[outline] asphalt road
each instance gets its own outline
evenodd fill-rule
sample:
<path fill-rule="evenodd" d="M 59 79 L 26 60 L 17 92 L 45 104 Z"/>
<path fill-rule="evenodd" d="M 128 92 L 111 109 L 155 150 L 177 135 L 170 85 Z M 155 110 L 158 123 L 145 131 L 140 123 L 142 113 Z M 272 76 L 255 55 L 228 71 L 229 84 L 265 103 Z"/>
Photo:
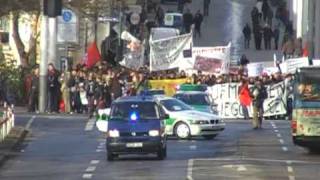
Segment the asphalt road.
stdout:
<path fill-rule="evenodd" d="M 205 140 L 201 138 L 194 138 L 190 140 L 179 140 L 171 137 L 168 143 L 168 158 L 162 161 L 157 160 L 152 156 L 124 156 L 113 162 L 107 162 L 106 157 L 105 143 L 103 137 L 86 117 L 74 116 L 42 116 L 18 115 L 16 121 L 19 126 L 29 126 L 31 134 L 20 148 L 18 153 L 7 161 L 0 169 L 0 179 L 11 180 L 28 179 L 32 180 L 55 179 L 107 179 L 154 180 L 163 179 L 167 180 L 184 179 L 204 180 L 209 179 L 286 179 L 307 179 L 314 180 L 320 178 L 320 154 L 311 154 L 306 150 L 292 145 L 290 134 L 290 126 L 288 121 L 265 121 L 263 130 L 253 130 L 249 121 L 237 120 L 227 122 L 226 130 L 213 140 Z"/>

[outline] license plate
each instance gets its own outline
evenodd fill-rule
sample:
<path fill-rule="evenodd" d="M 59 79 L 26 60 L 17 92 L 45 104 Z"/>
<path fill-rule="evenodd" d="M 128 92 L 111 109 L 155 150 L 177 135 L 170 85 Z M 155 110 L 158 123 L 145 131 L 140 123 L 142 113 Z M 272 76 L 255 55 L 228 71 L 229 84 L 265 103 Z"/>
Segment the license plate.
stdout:
<path fill-rule="evenodd" d="M 143 147 L 143 143 L 127 143 L 126 146 L 128 148 L 138 148 Z"/>

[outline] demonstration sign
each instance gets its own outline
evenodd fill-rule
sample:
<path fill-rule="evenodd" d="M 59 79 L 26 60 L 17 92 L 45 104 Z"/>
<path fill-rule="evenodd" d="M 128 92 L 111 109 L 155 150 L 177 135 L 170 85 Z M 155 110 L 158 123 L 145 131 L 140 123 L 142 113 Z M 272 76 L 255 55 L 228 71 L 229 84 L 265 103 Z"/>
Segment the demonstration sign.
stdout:
<path fill-rule="evenodd" d="M 309 62 L 308 57 L 303 57 L 301 58 L 289 59 L 284 62 L 280 65 L 281 67 L 281 71 L 284 73 L 290 73 L 294 74 L 296 71 L 296 69 L 301 67 L 305 67 L 309 66 Z"/>
<path fill-rule="evenodd" d="M 177 68 L 184 68 L 182 67 L 189 63 L 186 62 L 183 55 L 188 54 L 186 51 L 190 51 L 190 55 L 191 57 L 192 45 L 192 33 L 188 34 L 187 34 L 174 37 L 171 38 L 158 40 L 154 41 L 150 41 L 150 71 L 156 71 L 172 69 Z"/>
<path fill-rule="evenodd" d="M 243 117 L 243 114 L 238 95 L 238 89 L 240 85 L 236 83 L 228 83 L 224 84 L 219 84 L 209 87 L 208 88 L 208 92 L 214 101 L 218 106 L 219 115 L 223 118 L 231 119 L 235 118 L 239 118 Z M 266 86 L 268 94 L 268 98 L 264 102 L 264 116 L 269 116 L 284 115 L 286 114 L 286 102 L 287 100 L 285 94 L 285 86 L 284 82 L 282 82 L 277 84 Z M 249 107 L 249 113 L 252 118 L 252 107 Z"/>
<path fill-rule="evenodd" d="M 251 63 L 247 65 L 248 72 L 248 76 L 250 77 L 254 77 L 262 75 L 264 68 L 263 69 L 263 64 L 261 63 Z"/>

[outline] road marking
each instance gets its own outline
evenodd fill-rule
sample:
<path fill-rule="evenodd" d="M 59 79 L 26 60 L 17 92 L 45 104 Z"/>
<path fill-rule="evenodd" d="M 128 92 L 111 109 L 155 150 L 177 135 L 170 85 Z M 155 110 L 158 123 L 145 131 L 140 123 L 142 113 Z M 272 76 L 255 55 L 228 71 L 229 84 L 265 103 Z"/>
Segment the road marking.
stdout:
<path fill-rule="evenodd" d="M 194 160 L 193 159 L 189 159 L 188 162 L 187 176 L 187 180 L 193 180 L 192 176 L 192 172 Z"/>
<path fill-rule="evenodd" d="M 100 161 L 98 160 L 91 160 L 90 164 L 95 165 L 95 164 L 99 164 Z"/>
<path fill-rule="evenodd" d="M 295 180 L 295 176 L 289 175 L 288 178 L 289 176 L 289 180 Z"/>
<path fill-rule="evenodd" d="M 22 153 L 24 153 L 26 151 L 23 149 L 19 151 Z"/>
<path fill-rule="evenodd" d="M 192 150 L 196 150 L 197 148 L 197 146 L 196 145 L 192 145 L 188 147 Z"/>
<path fill-rule="evenodd" d="M 289 173 L 293 173 L 293 168 L 290 166 L 288 166 L 287 169 Z"/>
<path fill-rule="evenodd" d="M 278 132 L 277 137 L 281 138 L 283 136 L 279 133 Z"/>
<path fill-rule="evenodd" d="M 247 171 L 247 168 L 243 165 L 239 165 L 237 169 L 237 171 L 242 172 L 243 171 Z"/>
<path fill-rule="evenodd" d="M 92 131 L 94 127 L 95 123 L 95 119 L 94 118 L 90 118 L 92 119 L 89 119 L 85 127 L 85 131 Z"/>
<path fill-rule="evenodd" d="M 287 164 L 290 165 L 292 164 L 292 161 L 286 161 Z"/>
<path fill-rule="evenodd" d="M 103 152 L 103 150 L 101 149 L 97 149 L 96 152 Z"/>
<path fill-rule="evenodd" d="M 280 131 L 276 129 L 275 128 L 274 132 L 277 133 Z"/>
<path fill-rule="evenodd" d="M 83 174 L 82 178 L 85 179 L 91 179 L 93 175 L 91 174 L 86 174 L 88 173 L 84 174 Z"/>
<path fill-rule="evenodd" d="M 282 146 L 282 150 L 286 152 L 287 150 L 288 152 L 288 148 L 284 146 L 283 148 Z"/>
<path fill-rule="evenodd" d="M 283 139 L 279 139 L 279 142 L 282 144 L 284 144 L 284 140 Z"/>
<path fill-rule="evenodd" d="M 234 158 L 201 158 L 193 159 L 193 161 L 255 161 L 266 162 L 270 162 L 285 163 L 289 161 L 292 163 L 299 164 L 305 164 L 320 165 L 320 162 L 300 161 L 302 160 L 286 160 L 272 159 L 254 158 L 236 157 Z"/>
<path fill-rule="evenodd" d="M 86 170 L 86 172 L 94 172 L 96 170 L 96 166 L 89 166 Z"/>
<path fill-rule="evenodd" d="M 30 128 L 32 124 L 36 117 L 37 116 L 32 116 L 27 123 L 25 127 L 25 129 L 30 130 Z"/>

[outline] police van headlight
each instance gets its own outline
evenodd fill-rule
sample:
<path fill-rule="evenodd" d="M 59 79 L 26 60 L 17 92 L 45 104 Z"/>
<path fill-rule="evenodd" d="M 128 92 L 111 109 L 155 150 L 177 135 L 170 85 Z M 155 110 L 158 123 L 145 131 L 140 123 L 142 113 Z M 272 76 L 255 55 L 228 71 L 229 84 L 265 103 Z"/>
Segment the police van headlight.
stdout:
<path fill-rule="evenodd" d="M 192 124 L 202 125 L 205 124 L 209 124 L 209 121 L 205 120 L 194 120 L 196 121 L 192 121 Z"/>
<path fill-rule="evenodd" d="M 116 138 L 120 136 L 120 135 L 119 131 L 115 129 L 116 130 L 110 130 L 108 134 L 109 134 L 109 137 Z"/>
<path fill-rule="evenodd" d="M 149 132 L 149 136 L 155 137 L 160 135 L 160 134 L 159 130 L 150 130 Z"/>

